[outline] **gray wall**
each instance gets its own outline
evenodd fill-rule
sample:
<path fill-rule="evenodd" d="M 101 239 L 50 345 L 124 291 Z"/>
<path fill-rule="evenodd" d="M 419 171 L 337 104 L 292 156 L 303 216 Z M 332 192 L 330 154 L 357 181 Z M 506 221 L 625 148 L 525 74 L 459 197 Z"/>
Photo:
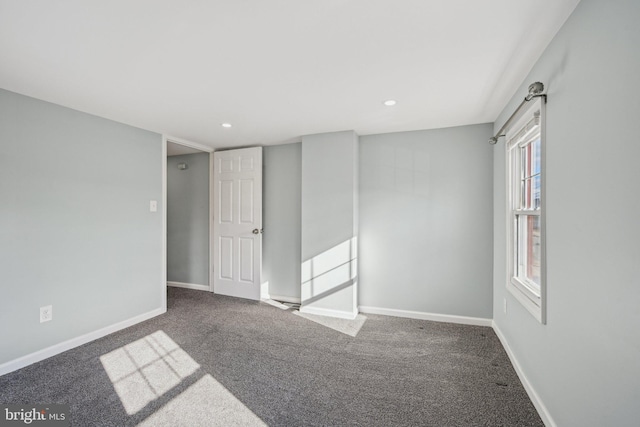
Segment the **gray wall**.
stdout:
<path fill-rule="evenodd" d="M 486 142 L 492 131 L 491 123 L 462 127 L 364 136 L 360 137 L 360 285 L 359 305 L 363 306 L 485 318 L 492 317 L 492 164 L 492 150 Z"/>
<path fill-rule="evenodd" d="M 0 304 L 0 364 L 7 361 L 162 307 L 163 276 L 162 265 L 162 141 L 159 135 L 0 89 L 0 270 L 2 277 Z M 53 304 L 53 321 L 39 324 L 39 307 Z M 158 213 L 149 212 L 150 199 L 159 201 Z"/>
<path fill-rule="evenodd" d="M 301 232 L 301 143 L 263 147 L 263 226 L 264 230 L 263 239 L 263 281 L 269 282 L 269 292 L 270 296 L 285 297 L 296 300 L 300 298 Z"/>
<path fill-rule="evenodd" d="M 177 282 L 209 286 L 209 153 L 198 153 L 167 157 L 167 280 Z M 186 163 L 189 167 L 185 170 L 178 170 L 178 163 Z"/>
<path fill-rule="evenodd" d="M 358 186 L 358 138 L 354 131 L 347 131 L 304 136 L 302 140 L 302 206 L 301 210 L 302 298 L 302 309 L 309 308 L 334 310 L 345 313 L 356 314 L 357 282 L 357 256 L 356 251 L 358 230 L 357 226 Z"/>
<path fill-rule="evenodd" d="M 640 417 L 640 406 L 637 402 L 640 380 L 640 277 L 638 270 L 640 259 L 640 199 L 638 190 L 640 149 L 640 99 L 635 92 L 640 71 L 640 2 L 634 0 L 602 1 L 583 0 L 548 47 L 496 122 L 496 128 L 502 124 L 525 95 L 527 85 L 536 80 L 544 82 L 548 89 L 546 144 L 547 186 L 547 260 L 548 298 L 547 325 L 540 325 L 505 289 L 505 240 L 504 141 L 494 148 L 495 179 L 494 184 L 494 318 L 526 375 L 558 426 L 636 426 Z M 508 304 L 507 315 L 502 311 L 505 297 Z"/>

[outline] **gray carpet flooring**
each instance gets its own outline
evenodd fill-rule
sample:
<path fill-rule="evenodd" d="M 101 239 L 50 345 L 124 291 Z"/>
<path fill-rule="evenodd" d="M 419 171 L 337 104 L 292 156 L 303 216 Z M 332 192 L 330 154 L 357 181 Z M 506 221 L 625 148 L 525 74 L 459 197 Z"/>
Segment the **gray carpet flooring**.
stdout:
<path fill-rule="evenodd" d="M 542 422 L 517 377 L 499 340 L 490 328 L 372 315 L 362 315 L 355 325 L 320 323 L 311 316 L 300 316 L 293 308 L 214 295 L 206 292 L 168 288 L 168 313 L 6 375 L 0 378 L 0 403 L 55 403 L 70 404 L 73 426 L 213 426 L 217 425 L 332 426 L 543 426 Z"/>

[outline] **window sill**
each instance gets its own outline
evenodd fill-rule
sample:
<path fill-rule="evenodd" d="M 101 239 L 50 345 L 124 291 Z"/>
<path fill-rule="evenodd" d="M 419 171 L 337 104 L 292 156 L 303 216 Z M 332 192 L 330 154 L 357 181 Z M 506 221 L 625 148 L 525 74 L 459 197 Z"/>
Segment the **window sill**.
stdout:
<path fill-rule="evenodd" d="M 546 324 L 546 316 L 543 316 L 543 311 L 541 305 L 536 304 L 532 299 L 527 296 L 523 291 L 510 282 L 507 284 L 507 288 L 514 298 L 518 300 L 521 304 L 536 320 L 542 324 Z"/>

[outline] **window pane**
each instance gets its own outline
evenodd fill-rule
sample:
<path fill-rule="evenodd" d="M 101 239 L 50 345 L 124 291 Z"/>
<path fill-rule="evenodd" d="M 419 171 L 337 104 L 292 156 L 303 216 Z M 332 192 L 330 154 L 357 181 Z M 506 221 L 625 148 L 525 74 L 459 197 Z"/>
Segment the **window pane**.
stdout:
<path fill-rule="evenodd" d="M 517 244 L 516 257 L 516 277 L 523 277 L 526 270 L 526 250 L 527 244 L 526 237 L 526 220 L 527 216 L 522 215 L 518 215 L 516 218 L 516 233 L 515 231 Z"/>
<path fill-rule="evenodd" d="M 518 183 L 519 178 L 516 178 L 516 181 L 512 181 L 511 190 L 511 206 L 514 210 L 520 208 L 521 192 L 521 186 L 519 181 Z M 512 177 L 517 177 L 517 172 L 518 150 L 514 148 L 511 152 L 510 172 Z"/>
<path fill-rule="evenodd" d="M 521 208 L 526 209 L 533 209 L 533 201 L 532 199 L 534 191 L 533 184 L 534 184 L 532 178 L 526 178 L 523 183 L 524 190 Z"/>
<path fill-rule="evenodd" d="M 531 207 L 533 209 L 540 209 L 541 203 L 541 180 L 540 175 L 539 175 L 532 177 L 533 183 L 533 191 L 532 189 L 533 194 L 532 199 L 533 197 L 533 203 Z"/>
<path fill-rule="evenodd" d="M 540 175 L 541 167 L 540 162 L 541 156 L 540 147 L 540 139 L 539 137 L 520 149 L 521 179 L 522 181 L 520 186 L 521 190 L 519 208 L 524 209 L 539 209 L 541 204 L 541 184 Z"/>
<path fill-rule="evenodd" d="M 539 137 L 530 144 L 532 147 L 532 175 L 541 174 L 541 142 Z"/>
<path fill-rule="evenodd" d="M 539 292 L 540 285 L 541 259 L 541 245 L 540 222 L 540 217 L 531 215 L 517 215 L 517 277 L 522 281 L 532 286 L 535 290 Z"/>
<path fill-rule="evenodd" d="M 521 151 L 521 174 L 523 179 L 527 177 L 531 176 L 531 166 L 530 157 L 531 145 L 529 144 L 520 149 Z"/>

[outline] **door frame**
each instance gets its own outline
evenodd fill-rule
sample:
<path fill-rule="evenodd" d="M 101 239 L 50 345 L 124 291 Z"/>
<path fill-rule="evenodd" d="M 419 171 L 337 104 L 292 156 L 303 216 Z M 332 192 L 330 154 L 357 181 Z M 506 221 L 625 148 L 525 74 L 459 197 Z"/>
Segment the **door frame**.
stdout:
<path fill-rule="evenodd" d="M 213 248 L 213 180 L 214 176 L 213 171 L 214 162 L 213 157 L 213 153 L 215 150 L 211 147 L 183 139 L 162 134 L 162 195 L 163 199 L 162 208 L 162 221 L 163 225 L 162 248 L 162 264 L 163 268 L 162 287 L 162 305 L 166 311 L 167 266 L 167 143 L 169 142 L 191 148 L 196 149 L 209 154 L 209 252 L 208 283 L 209 291 L 213 293 L 213 258 L 212 254 Z"/>

